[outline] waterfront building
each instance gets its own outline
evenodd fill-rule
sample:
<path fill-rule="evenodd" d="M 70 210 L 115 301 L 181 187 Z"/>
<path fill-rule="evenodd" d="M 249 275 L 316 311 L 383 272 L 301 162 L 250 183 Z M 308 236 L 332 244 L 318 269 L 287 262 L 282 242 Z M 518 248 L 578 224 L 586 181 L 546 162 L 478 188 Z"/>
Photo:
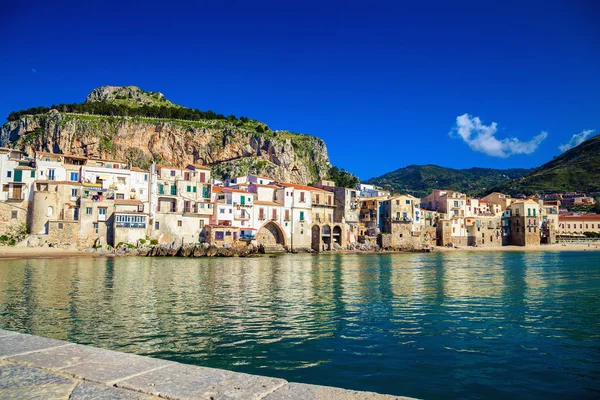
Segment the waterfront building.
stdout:
<path fill-rule="evenodd" d="M 185 169 L 175 166 L 156 165 L 152 173 L 152 185 L 151 196 L 157 200 L 151 200 L 152 206 L 150 211 L 154 225 L 151 234 L 152 238 L 165 243 L 181 240 L 186 243 L 199 243 L 204 233 L 204 227 L 210 223 L 212 215 L 214 218 L 213 206 L 211 202 L 210 171 L 207 167 L 189 164 Z M 232 214 L 232 210 L 227 209 L 227 217 Z M 226 217 L 219 214 L 219 218 Z"/>
<path fill-rule="evenodd" d="M 529 199 L 527 200 L 519 200 L 511 203 L 509 207 L 511 211 L 510 222 L 510 236 L 512 245 L 521 246 L 531 246 L 540 245 L 541 241 L 540 222 L 540 207 L 538 202 Z"/>
<path fill-rule="evenodd" d="M 502 246 L 502 232 L 501 215 L 477 215 L 479 216 L 467 217 L 465 219 L 465 224 L 467 232 L 467 246 L 488 247 L 497 247 Z"/>
<path fill-rule="evenodd" d="M 558 215 L 558 234 L 564 236 L 569 235 L 582 235 L 586 232 L 591 232 L 600 234 L 600 214 L 574 214 L 570 215 Z"/>
<path fill-rule="evenodd" d="M 2 188 L 0 192 L 0 235 L 11 234 L 21 231 L 26 227 L 30 204 L 33 196 L 32 189 L 35 178 L 35 169 L 31 165 L 31 160 L 23 158 L 21 151 L 4 148 L 0 148 L 0 187 Z"/>
<path fill-rule="evenodd" d="M 496 204 L 500 205 L 502 211 L 507 209 L 514 200 L 508 195 L 498 192 L 492 192 L 486 196 L 482 199 L 490 202 Z"/>

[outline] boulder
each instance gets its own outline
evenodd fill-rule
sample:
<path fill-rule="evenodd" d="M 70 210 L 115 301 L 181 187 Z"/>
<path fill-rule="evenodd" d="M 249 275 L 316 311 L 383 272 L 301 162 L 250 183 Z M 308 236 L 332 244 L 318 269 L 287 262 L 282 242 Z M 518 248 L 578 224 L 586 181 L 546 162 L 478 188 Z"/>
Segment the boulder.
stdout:
<path fill-rule="evenodd" d="M 198 245 L 194 247 L 193 253 L 193 257 L 202 257 L 206 255 L 206 252 L 208 247 L 206 247 L 203 245 Z"/>
<path fill-rule="evenodd" d="M 137 255 L 142 256 L 147 256 L 151 253 L 152 249 L 147 247 L 145 247 L 137 249 Z"/>
<path fill-rule="evenodd" d="M 332 245 L 333 250 L 338 251 L 344 250 L 344 248 L 338 244 L 334 242 Z"/>
<path fill-rule="evenodd" d="M 215 245 L 213 244 L 212 243 L 206 251 L 206 256 L 211 257 L 217 255 L 218 251 L 219 248 Z"/>
<path fill-rule="evenodd" d="M 181 246 L 178 251 L 177 256 L 182 257 L 190 257 L 193 253 L 196 246 L 192 244 L 186 244 L 182 246 Z"/>
<path fill-rule="evenodd" d="M 235 255 L 235 253 L 231 248 L 221 247 L 219 248 L 218 248 L 216 256 L 225 257 L 231 257 Z"/>

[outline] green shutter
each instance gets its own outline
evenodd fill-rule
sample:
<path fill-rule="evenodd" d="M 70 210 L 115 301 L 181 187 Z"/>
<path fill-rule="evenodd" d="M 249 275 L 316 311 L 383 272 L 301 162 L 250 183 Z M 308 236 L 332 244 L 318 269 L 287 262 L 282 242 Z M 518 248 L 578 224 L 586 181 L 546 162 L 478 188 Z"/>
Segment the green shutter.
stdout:
<path fill-rule="evenodd" d="M 170 194 L 172 195 L 176 195 L 177 193 L 176 185 L 172 185 L 171 187 Z"/>
<path fill-rule="evenodd" d="M 186 188 L 187 192 L 191 192 L 191 186 L 188 185 Z"/>
<path fill-rule="evenodd" d="M 301 211 L 300 214 L 300 221 L 303 221 L 304 219 L 304 211 Z"/>
<path fill-rule="evenodd" d="M 22 170 L 14 170 L 14 182 L 22 182 Z"/>
<path fill-rule="evenodd" d="M 31 171 L 31 178 L 35 178 L 35 171 Z"/>
<path fill-rule="evenodd" d="M 197 187 L 195 186 L 191 187 L 193 188 L 193 192 L 196 193 L 197 191 Z"/>

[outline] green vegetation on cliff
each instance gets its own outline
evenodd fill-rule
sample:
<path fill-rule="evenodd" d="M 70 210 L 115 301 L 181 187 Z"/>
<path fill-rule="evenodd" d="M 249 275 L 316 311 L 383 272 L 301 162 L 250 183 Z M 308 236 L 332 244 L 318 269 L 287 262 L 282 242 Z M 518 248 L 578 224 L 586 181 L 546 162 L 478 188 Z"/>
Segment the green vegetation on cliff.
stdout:
<path fill-rule="evenodd" d="M 446 189 L 458 191 L 471 196 L 482 196 L 490 192 L 493 187 L 516 178 L 520 177 L 530 171 L 526 169 L 509 169 L 505 170 L 481 168 L 473 168 L 460 170 L 433 165 L 411 165 L 369 180 L 364 183 L 378 185 L 394 193 L 407 193 L 421 198 L 426 196 L 436 189 Z"/>
<path fill-rule="evenodd" d="M 600 135 L 595 135 L 577 146 L 556 157 L 551 161 L 535 169 L 519 179 L 504 183 L 493 188 L 493 190 L 501 191 L 512 195 L 523 194 L 527 195 L 560 192 L 600 192 Z"/>

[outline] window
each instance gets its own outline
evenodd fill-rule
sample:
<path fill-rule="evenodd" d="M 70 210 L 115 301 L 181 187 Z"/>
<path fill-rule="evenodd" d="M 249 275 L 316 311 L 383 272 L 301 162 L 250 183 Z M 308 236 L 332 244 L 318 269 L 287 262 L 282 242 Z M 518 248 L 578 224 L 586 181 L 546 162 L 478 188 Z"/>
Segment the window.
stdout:
<path fill-rule="evenodd" d="M 7 177 L 10 178 L 12 177 L 12 171 L 7 171 Z"/>
<path fill-rule="evenodd" d="M 184 180 L 189 181 L 190 179 L 190 173 L 188 172 L 184 172 Z"/>
<path fill-rule="evenodd" d="M 203 172 L 201 172 L 200 175 L 200 181 L 204 183 L 206 179 L 206 174 Z"/>
<path fill-rule="evenodd" d="M 77 197 L 78 195 L 78 189 L 72 189 L 71 192 L 71 197 Z"/>
<path fill-rule="evenodd" d="M 144 174 L 144 181 L 148 181 L 148 175 L 146 174 Z"/>
<path fill-rule="evenodd" d="M 410 200 L 406 200 L 406 205 L 410 205 L 411 203 L 411 201 Z"/>
<path fill-rule="evenodd" d="M 31 178 L 35 178 L 35 171 L 31 171 L 31 175 L 30 176 Z"/>
<path fill-rule="evenodd" d="M 175 170 L 170 170 L 170 176 L 174 176 L 173 177 L 176 175 Z"/>
<path fill-rule="evenodd" d="M 224 233 L 222 232 L 215 232 L 215 240 L 222 240 L 220 241 L 224 240 Z"/>
<path fill-rule="evenodd" d="M 182 227 L 182 221 L 180 220 L 177 221 L 177 226 L 180 227 Z"/>
<path fill-rule="evenodd" d="M 225 213 L 225 209 L 223 208 L 219 208 L 219 212 L 220 214 L 224 214 Z"/>
<path fill-rule="evenodd" d="M 204 226 L 204 220 L 200 220 L 199 223 L 200 228 L 203 228 Z"/>
<path fill-rule="evenodd" d="M 230 231 L 226 231 L 228 232 L 225 232 L 225 236 L 231 236 L 231 232 Z"/>
<path fill-rule="evenodd" d="M 17 219 L 18 217 L 18 210 L 11 210 L 11 219 Z"/>
<path fill-rule="evenodd" d="M 75 181 L 75 182 L 79 181 L 79 173 L 75 172 L 70 172 L 70 181 Z"/>
<path fill-rule="evenodd" d="M 527 215 L 530 216 L 531 216 L 531 209 L 529 208 L 526 210 L 528 211 Z"/>
<path fill-rule="evenodd" d="M 318 194 L 315 195 L 315 200 L 317 204 L 321 201 L 319 201 L 320 199 L 320 195 Z"/>
<path fill-rule="evenodd" d="M 191 201 L 184 201 L 184 212 L 186 213 L 190 213 L 191 211 Z"/>
<path fill-rule="evenodd" d="M 177 190 L 176 185 L 171 185 L 170 189 L 170 193 L 171 195 L 175 195 L 177 194 Z"/>
<path fill-rule="evenodd" d="M 48 180 L 55 180 L 55 170 L 51 169 L 49 169 L 48 172 Z"/>
<path fill-rule="evenodd" d="M 400 205 L 400 200 L 396 200 L 396 205 L 400 206 L 398 205 Z"/>
<path fill-rule="evenodd" d="M 47 211 L 47 216 L 50 217 L 53 215 L 53 208 L 52 206 L 48 206 Z"/>
<path fill-rule="evenodd" d="M 304 221 L 304 211 L 301 211 L 300 214 L 300 221 Z"/>
<path fill-rule="evenodd" d="M 289 216 L 290 211 L 289 210 L 285 210 L 285 220 L 288 221 L 290 220 L 290 214 Z"/>
<path fill-rule="evenodd" d="M 259 220 L 264 220 L 265 218 L 264 212 L 264 208 L 260 208 L 259 211 Z"/>
<path fill-rule="evenodd" d="M 96 234 L 98 234 L 98 227 L 99 227 L 98 223 L 94 222 L 93 225 L 93 229 L 94 229 Z"/>
<path fill-rule="evenodd" d="M 232 210 L 233 211 L 230 207 L 229 212 L 229 214 L 232 214 Z"/>
<path fill-rule="evenodd" d="M 300 202 L 305 202 L 305 194 L 304 192 L 300 192 Z"/>
<path fill-rule="evenodd" d="M 91 215 L 92 213 L 92 208 L 90 207 L 86 207 L 85 212 L 86 215 Z"/>
<path fill-rule="evenodd" d="M 116 199 L 119 200 L 123 200 L 124 198 L 124 194 L 122 193 L 117 193 L 116 195 Z"/>
<path fill-rule="evenodd" d="M 101 215 L 106 215 L 107 211 L 107 209 L 105 208 L 98 208 L 98 214 Z"/>
<path fill-rule="evenodd" d="M 160 225 L 159 222 L 155 222 L 155 229 L 158 230 Z"/>
<path fill-rule="evenodd" d="M 58 223 L 58 229 L 61 230 L 63 229 L 63 223 Z"/>
<path fill-rule="evenodd" d="M 195 186 L 192 187 L 192 192 L 195 193 L 197 192 L 197 187 Z"/>
<path fill-rule="evenodd" d="M 188 184 L 186 187 L 186 190 L 188 193 L 192 191 L 191 188 L 190 184 L 189 186 Z"/>
<path fill-rule="evenodd" d="M 164 185 L 162 184 L 158 184 L 158 194 L 164 194 Z"/>

